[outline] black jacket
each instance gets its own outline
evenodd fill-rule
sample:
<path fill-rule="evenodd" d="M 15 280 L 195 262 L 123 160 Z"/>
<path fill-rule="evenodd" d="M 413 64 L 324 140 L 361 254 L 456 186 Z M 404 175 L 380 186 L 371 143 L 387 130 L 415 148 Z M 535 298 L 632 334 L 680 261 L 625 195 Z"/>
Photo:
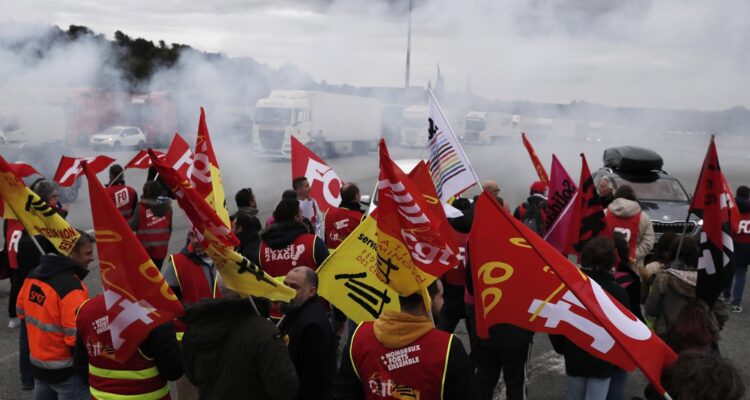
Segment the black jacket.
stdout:
<path fill-rule="evenodd" d="M 734 242 L 734 248 L 736 265 L 743 266 L 750 264 L 750 243 L 742 243 Z M 745 213 L 750 212 L 750 200 L 739 197 L 735 199 L 740 213 Z"/>
<path fill-rule="evenodd" d="M 285 221 L 287 222 L 276 223 L 261 231 L 260 236 L 261 240 L 268 246 L 273 249 L 283 249 L 295 240 L 298 236 L 309 232 L 305 225 L 296 221 Z M 315 266 L 309 266 L 314 269 L 322 264 L 328 256 L 329 252 L 323 240 L 316 236 L 314 246 Z M 260 265 L 258 260 L 259 254 L 255 251 L 251 260 L 256 264 Z"/>
<path fill-rule="evenodd" d="M 579 377 L 583 377 L 604 378 L 611 377 L 615 369 L 614 365 L 595 357 L 562 335 L 550 335 L 550 340 L 555 351 L 560 354 L 563 354 L 565 361 L 566 374 L 570 376 Z M 629 302 L 627 292 L 615 282 L 614 277 L 610 274 L 583 269 L 584 272 L 601 286 L 604 290 L 610 294 L 625 307 L 629 308 Z"/>
<path fill-rule="evenodd" d="M 273 324 L 256 314 L 248 300 L 236 298 L 223 298 L 202 301 L 188 307 L 184 319 L 187 325 L 182 344 L 185 373 L 189 380 L 197 386 L 202 400 L 235 399 L 255 399 L 260 400 L 273 399 L 286 400 L 291 399 L 297 394 L 298 380 L 288 352 L 279 332 Z"/>
<path fill-rule="evenodd" d="M 241 243 L 237 246 L 235 250 L 248 260 L 253 260 L 253 256 L 256 255 L 260 244 L 259 232 L 255 231 L 256 232 L 242 232 L 236 235 Z"/>
<path fill-rule="evenodd" d="M 364 214 L 364 210 L 362 208 L 360 203 L 354 202 L 346 202 L 342 201 L 339 206 L 339 208 L 342 208 L 350 210 L 357 211 Z"/>
<path fill-rule="evenodd" d="M 281 327 L 282 334 L 288 336 L 288 345 L 289 353 L 300 381 L 300 388 L 297 399 L 324 399 L 329 393 L 331 383 L 336 372 L 336 352 L 337 342 L 330 323 L 320 297 L 316 296 L 309 299 L 298 308 L 288 313 L 285 317 Z"/>

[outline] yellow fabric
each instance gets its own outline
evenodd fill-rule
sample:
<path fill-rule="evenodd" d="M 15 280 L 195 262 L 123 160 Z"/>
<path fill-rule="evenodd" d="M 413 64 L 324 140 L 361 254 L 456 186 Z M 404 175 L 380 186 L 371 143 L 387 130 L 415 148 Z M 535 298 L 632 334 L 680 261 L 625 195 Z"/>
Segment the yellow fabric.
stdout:
<path fill-rule="evenodd" d="M 169 386 L 165 385 L 164 387 L 156 391 L 148 393 L 131 395 L 115 394 L 101 391 L 91 387 L 90 388 L 91 395 L 95 398 L 101 400 L 158 400 L 163 398 L 169 394 Z"/>
<path fill-rule="evenodd" d="M 112 379 L 135 380 L 142 380 L 155 377 L 159 375 L 158 368 L 154 367 L 142 370 L 113 370 L 101 368 L 89 364 L 89 373 L 95 376 L 103 378 Z"/>
<path fill-rule="evenodd" d="M 391 311 L 385 311 L 374 323 L 374 333 L 379 342 L 385 347 L 391 349 L 395 349 L 402 348 L 412 343 L 426 334 L 434 328 L 432 321 L 427 316 L 417 316 L 407 313 Z"/>

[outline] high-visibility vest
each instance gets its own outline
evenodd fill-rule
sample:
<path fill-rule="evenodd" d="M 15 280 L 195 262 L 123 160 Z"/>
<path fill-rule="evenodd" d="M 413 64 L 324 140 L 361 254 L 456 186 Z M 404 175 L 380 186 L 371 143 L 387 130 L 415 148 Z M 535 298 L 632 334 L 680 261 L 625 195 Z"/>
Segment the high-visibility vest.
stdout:
<path fill-rule="evenodd" d="M 106 187 L 105 190 L 116 206 L 125 219 L 128 220 L 132 217 L 137 195 L 135 190 L 131 187 L 123 184 L 113 184 L 113 185 Z"/>
<path fill-rule="evenodd" d="M 446 284 L 458 286 L 465 286 L 466 282 L 466 265 L 465 261 L 467 244 L 468 238 L 468 234 L 454 230 L 455 235 L 459 251 L 458 258 L 458 264 L 444 274 L 444 281 Z"/>
<path fill-rule="evenodd" d="M 601 236 L 613 238 L 614 236 L 614 232 L 619 232 L 623 234 L 628 244 L 630 261 L 634 262 L 636 258 L 637 244 L 641 216 L 642 210 L 630 217 L 620 217 L 609 211 L 605 215 L 605 223 L 606 227 Z"/>
<path fill-rule="evenodd" d="M 155 215 L 151 209 L 142 204 L 138 204 L 138 223 L 136 231 L 136 235 L 150 257 L 158 259 L 164 259 L 168 253 L 168 247 L 171 234 L 171 222 L 172 212 L 170 208 L 165 216 L 159 217 Z"/>
<path fill-rule="evenodd" d="M 24 228 L 20 221 L 13 219 L 7 219 L 6 221 L 7 225 L 5 235 L 8 259 L 10 269 L 17 269 L 19 267 L 17 258 L 19 243 L 24 230 Z"/>
<path fill-rule="evenodd" d="M 376 338 L 373 327 L 373 322 L 363 322 L 356 330 L 351 341 L 350 356 L 353 367 L 362 384 L 365 399 L 382 399 L 399 398 L 422 399 L 442 399 L 443 388 L 451 343 L 454 337 L 452 334 L 434 329 L 412 343 L 400 349 L 390 349 L 385 347 Z"/>
<path fill-rule="evenodd" d="M 259 262 L 264 271 L 273 277 L 284 277 L 289 271 L 298 266 L 306 266 L 315 269 L 317 268 L 314 255 L 314 248 L 316 235 L 310 234 L 301 234 L 294 239 L 290 244 L 281 249 L 274 249 L 270 247 L 263 240 L 259 248 Z"/>
<path fill-rule="evenodd" d="M 363 212 L 342 208 L 331 208 L 326 212 L 324 220 L 325 231 L 325 240 L 326 246 L 330 249 L 336 249 L 340 244 L 360 223 L 363 216 Z"/>
<path fill-rule="evenodd" d="M 220 298 L 221 296 L 218 286 L 218 272 L 214 273 L 211 281 L 207 280 L 206 274 L 204 272 L 204 266 L 196 263 L 186 255 L 182 253 L 171 254 L 171 266 L 174 270 L 181 292 L 181 300 L 184 305 L 189 305 L 204 299 Z M 176 333 L 178 340 L 182 339 L 185 329 L 185 325 L 180 319 L 174 321 Z"/>
<path fill-rule="evenodd" d="M 738 243 L 750 243 L 750 212 L 740 214 L 740 219 L 738 225 L 738 229 L 734 237 L 734 241 Z"/>
<path fill-rule="evenodd" d="M 113 348 L 104 299 L 101 294 L 81 305 L 76 322 L 78 333 L 87 351 L 89 364 L 88 373 L 90 389 L 93 398 L 104 400 L 150 400 L 171 399 L 167 380 L 161 375 L 154 361 L 143 354 L 139 349 L 128 359 L 122 363 L 116 362 L 107 355 L 107 350 Z"/>

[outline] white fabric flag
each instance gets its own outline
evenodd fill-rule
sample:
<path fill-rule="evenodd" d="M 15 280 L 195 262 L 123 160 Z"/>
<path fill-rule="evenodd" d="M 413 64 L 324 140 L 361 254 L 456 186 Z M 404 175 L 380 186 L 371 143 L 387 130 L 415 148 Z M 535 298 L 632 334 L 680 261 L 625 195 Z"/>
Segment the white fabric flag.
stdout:
<path fill-rule="evenodd" d="M 438 196 L 444 201 L 463 192 L 478 182 L 479 180 L 448 122 L 433 93 L 430 90 L 430 99 L 428 120 L 429 124 L 428 132 L 429 168 Z"/>

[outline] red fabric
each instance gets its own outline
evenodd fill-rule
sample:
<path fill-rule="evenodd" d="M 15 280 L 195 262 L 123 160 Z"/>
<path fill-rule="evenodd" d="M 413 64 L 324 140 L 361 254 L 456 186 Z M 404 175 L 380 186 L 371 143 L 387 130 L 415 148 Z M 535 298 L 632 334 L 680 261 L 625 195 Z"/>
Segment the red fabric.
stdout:
<path fill-rule="evenodd" d="M 76 320 L 77 334 L 81 339 L 88 354 L 88 364 L 105 370 L 128 371 L 136 371 L 148 369 L 156 366 L 155 362 L 144 357 L 140 351 L 133 352 L 132 356 L 122 362 L 118 362 L 112 359 L 109 353 L 113 347 L 112 339 L 104 297 L 100 294 L 85 303 L 80 307 Z M 169 383 L 160 375 L 145 379 L 125 379 L 103 378 L 89 373 L 89 385 L 94 389 L 108 393 L 120 395 L 142 395 L 157 391 Z M 169 394 L 161 399 L 170 399 Z"/>
<path fill-rule="evenodd" d="M 10 269 L 18 269 L 18 263 L 17 258 L 19 241 L 23 233 L 24 228 L 20 221 L 13 219 L 7 219 L 7 227 L 5 234 L 9 266 Z"/>
<path fill-rule="evenodd" d="M 317 269 L 314 256 L 314 247 L 316 236 L 313 234 L 301 234 L 288 245 L 281 249 L 273 249 L 264 242 L 261 242 L 259 253 L 259 259 L 260 265 L 264 271 L 273 277 L 283 277 L 292 269 L 298 266 L 307 266 L 313 269 Z"/>
<path fill-rule="evenodd" d="M 456 231 L 454 231 L 454 235 L 456 242 L 456 246 L 458 250 L 457 255 L 458 264 L 453 268 L 447 271 L 444 276 L 444 283 L 457 286 L 465 286 L 466 282 L 466 248 L 468 240 L 468 234 Z"/>
<path fill-rule="evenodd" d="M 355 369 L 362 383 L 365 399 L 401 398 L 406 399 L 441 399 L 445 373 L 452 334 L 433 329 L 412 343 L 400 349 L 388 349 L 378 341 L 374 333 L 373 322 L 363 322 L 352 337 L 351 356 Z"/>
<path fill-rule="evenodd" d="M 217 289 L 217 276 L 215 275 L 212 283 L 207 280 L 202 266 L 192 261 L 189 257 L 182 253 L 172 254 L 172 264 L 179 282 L 182 295 L 182 304 L 189 305 L 205 299 L 220 298 L 220 293 Z"/>
<path fill-rule="evenodd" d="M 43 175 L 37 171 L 33 166 L 27 163 L 21 162 L 17 162 L 15 163 L 8 163 L 11 170 L 20 178 L 25 178 L 34 174 L 39 175 Z"/>
<path fill-rule="evenodd" d="M 218 169 L 218 162 L 214 152 L 206 121 L 204 109 L 201 107 L 200 112 L 199 125 L 195 149 L 193 165 L 189 178 L 193 183 L 197 191 L 205 198 L 214 191 L 211 170 L 212 165 Z M 223 207 L 225 205 L 221 204 L 219 206 Z"/>
<path fill-rule="evenodd" d="M 303 176 L 306 177 L 310 185 L 310 196 L 317 202 L 320 207 L 322 212 L 325 213 L 330 209 L 338 207 L 341 201 L 340 192 L 343 183 L 336 173 L 319 157 L 293 136 L 291 136 L 291 145 L 292 179 Z"/>
<path fill-rule="evenodd" d="M 119 184 L 115 185 L 111 185 L 104 190 L 126 220 L 129 220 L 132 216 L 137 196 L 136 191 L 131 187 L 126 185 Z"/>
<path fill-rule="evenodd" d="M 341 208 L 330 208 L 325 215 L 325 238 L 326 246 L 330 249 L 336 249 L 341 243 L 360 223 L 364 214 L 358 211 Z"/>
<path fill-rule="evenodd" d="M 530 157 L 538 176 L 539 176 L 540 180 L 545 186 L 549 184 L 549 177 L 543 165 L 539 159 L 532 145 L 523 132 L 522 133 L 522 140 L 525 147 Z"/>
<path fill-rule="evenodd" d="M 425 162 L 421 160 L 408 175 L 416 187 L 422 194 L 427 206 L 426 211 L 430 215 L 430 219 L 435 226 L 439 226 L 438 230 L 441 236 L 451 249 L 457 255 L 459 250 L 455 243 L 454 231 L 447 219 L 443 205 L 438 196 L 427 165 Z"/>
<path fill-rule="evenodd" d="M 642 210 L 630 217 L 620 217 L 610 211 L 605 214 L 605 228 L 601 235 L 605 237 L 614 238 L 614 232 L 619 232 L 623 234 L 628 244 L 630 262 L 632 263 L 636 260 L 637 242 L 639 231 L 639 227 Z"/>
<path fill-rule="evenodd" d="M 186 179 L 190 177 L 190 171 L 192 168 L 194 157 L 189 145 L 179 134 L 175 134 L 166 154 L 162 157 L 160 157 L 160 153 L 158 153 L 152 149 L 148 149 L 149 155 L 153 154 L 151 157 L 151 163 L 153 166 L 153 158 L 155 157 L 165 165 L 174 169 L 178 172 L 178 176 L 183 179 Z"/>
<path fill-rule="evenodd" d="M 136 231 L 136 236 L 143 246 L 151 258 L 160 259 L 164 259 L 168 253 L 168 246 L 171 235 L 171 222 L 172 212 L 170 208 L 165 216 L 158 217 L 148 208 L 142 204 L 138 204 L 139 210 L 138 214 L 139 219 Z"/>
<path fill-rule="evenodd" d="M 491 195 L 483 192 L 475 207 L 475 219 L 469 239 L 473 285 L 475 297 L 477 335 L 488 338 L 490 326 L 501 323 L 507 323 L 532 331 L 563 335 L 580 347 L 595 356 L 630 371 L 638 366 L 656 388 L 663 393 L 659 380 L 662 369 L 676 359 L 675 353 L 644 324 L 593 281 L 581 272 L 563 255 L 506 212 Z"/>
<path fill-rule="evenodd" d="M 85 163 L 83 168 L 87 177 L 94 229 L 97 233 L 97 247 L 102 283 L 107 300 L 107 315 L 112 326 L 116 326 L 112 333 L 119 338 L 113 339 L 114 356 L 117 361 L 129 359 L 152 329 L 183 314 L 184 309 L 149 256 L 140 244 L 128 224 L 111 201 L 105 199 L 107 194 L 93 171 Z"/>
<path fill-rule="evenodd" d="M 106 169 L 115 160 L 107 156 L 101 155 L 95 157 L 83 158 L 79 158 L 64 156 L 62 156 L 60 163 L 54 176 L 53 180 L 63 187 L 67 187 L 72 186 L 77 178 L 83 174 L 82 163 L 86 162 L 93 173 L 96 174 Z"/>
<path fill-rule="evenodd" d="M 738 226 L 735 232 L 734 240 L 739 243 L 750 243 L 750 212 L 740 214 Z"/>
<path fill-rule="evenodd" d="M 565 248 L 567 254 L 580 254 L 584 245 L 591 239 L 599 235 L 605 229 L 604 215 L 604 211 L 601 199 L 596 189 L 585 155 L 581 152 L 582 165 L 578 189 L 578 195 L 574 200 L 572 212 L 573 213 Z"/>
<path fill-rule="evenodd" d="M 127 169 L 131 168 L 140 169 L 148 169 L 151 165 L 151 160 L 147 150 L 140 150 L 133 159 L 126 164 L 124 168 Z M 156 151 L 153 152 L 162 160 L 165 156 L 163 153 Z"/>

